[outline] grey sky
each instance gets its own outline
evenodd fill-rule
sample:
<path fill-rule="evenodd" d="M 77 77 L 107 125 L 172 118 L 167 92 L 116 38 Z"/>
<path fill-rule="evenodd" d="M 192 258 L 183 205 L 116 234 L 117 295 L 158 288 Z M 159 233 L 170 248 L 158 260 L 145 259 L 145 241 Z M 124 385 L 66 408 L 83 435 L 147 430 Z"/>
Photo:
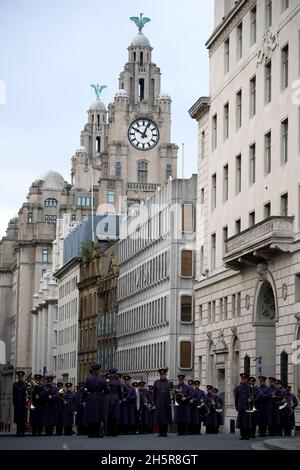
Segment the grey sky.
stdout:
<path fill-rule="evenodd" d="M 30 183 L 53 168 L 70 181 L 70 158 L 79 144 L 79 136 L 87 117 L 86 111 L 95 98 L 89 83 L 100 83 L 108 86 L 100 98 L 108 105 L 118 88 L 118 76 L 127 60 L 127 48 L 136 33 L 136 26 L 128 18 L 142 12 L 153 20 L 143 29 L 153 48 L 153 60 L 162 70 L 162 91 L 167 91 L 172 96 L 172 141 L 181 147 L 181 143 L 185 142 L 185 176 L 190 176 L 197 168 L 197 139 L 196 124 L 188 115 L 188 109 L 200 96 L 208 94 L 208 54 L 204 44 L 212 32 L 213 22 L 213 0 L 106 0 L 0 0 L 0 79 L 6 84 L 6 104 L 0 104 L 0 236 L 4 235 L 8 220 L 16 214 L 26 197 Z M 181 150 L 179 152 L 178 176 L 181 176 Z"/>

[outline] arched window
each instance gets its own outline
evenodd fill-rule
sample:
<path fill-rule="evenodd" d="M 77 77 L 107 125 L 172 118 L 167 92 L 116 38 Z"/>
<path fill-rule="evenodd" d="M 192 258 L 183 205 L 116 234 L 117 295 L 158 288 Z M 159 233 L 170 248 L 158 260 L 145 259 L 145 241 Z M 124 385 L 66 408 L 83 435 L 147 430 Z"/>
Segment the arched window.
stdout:
<path fill-rule="evenodd" d="M 139 161 L 138 164 L 137 175 L 138 183 L 147 183 L 148 179 L 148 162 L 144 161 Z"/>
<path fill-rule="evenodd" d="M 57 200 L 54 198 L 49 198 L 45 200 L 45 207 L 56 207 L 57 205 Z"/>
<path fill-rule="evenodd" d="M 119 161 L 118 160 L 115 164 L 115 176 L 117 177 L 121 177 L 121 162 Z"/>

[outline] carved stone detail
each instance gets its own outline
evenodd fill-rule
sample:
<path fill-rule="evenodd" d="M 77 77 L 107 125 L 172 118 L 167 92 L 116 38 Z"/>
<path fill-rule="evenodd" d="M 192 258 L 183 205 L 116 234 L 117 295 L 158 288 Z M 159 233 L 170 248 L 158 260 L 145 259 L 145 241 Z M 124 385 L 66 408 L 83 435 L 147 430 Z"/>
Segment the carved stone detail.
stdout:
<path fill-rule="evenodd" d="M 220 328 L 214 349 L 214 352 L 217 353 L 223 353 L 228 351 L 228 346 L 225 340 L 224 335 L 224 330 Z"/>
<path fill-rule="evenodd" d="M 266 263 L 259 263 L 257 266 L 257 273 L 261 280 L 264 281 L 267 279 L 268 269 L 268 264 Z"/>
<path fill-rule="evenodd" d="M 276 48 L 279 44 L 278 33 L 274 34 L 272 32 L 270 29 L 267 29 L 264 34 L 262 41 L 262 46 L 260 50 L 258 50 L 257 55 L 257 66 L 263 62 L 266 64 L 270 58 L 271 54 Z"/>

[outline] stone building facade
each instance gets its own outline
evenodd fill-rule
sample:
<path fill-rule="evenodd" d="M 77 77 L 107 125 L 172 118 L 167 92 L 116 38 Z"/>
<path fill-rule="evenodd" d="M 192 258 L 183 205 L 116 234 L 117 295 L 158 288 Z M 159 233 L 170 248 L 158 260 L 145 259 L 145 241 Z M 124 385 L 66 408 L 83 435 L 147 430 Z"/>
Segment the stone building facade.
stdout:
<path fill-rule="evenodd" d="M 142 204 L 134 208 L 134 213 L 127 221 L 127 227 L 122 234 L 122 226 L 119 247 L 119 261 L 120 271 L 118 285 L 117 344 L 116 363 L 121 372 L 141 376 L 152 384 L 157 377 L 157 368 L 168 365 L 170 380 L 176 380 L 178 372 L 183 372 L 189 376 L 193 376 L 194 366 L 193 362 L 194 350 L 194 314 L 193 281 L 194 276 L 196 192 L 197 178 L 194 174 L 190 180 L 169 180 L 166 186 Z"/>
<path fill-rule="evenodd" d="M 195 336 L 195 372 L 204 383 L 213 383 L 218 387 L 225 400 L 225 427 L 229 428 L 236 416 L 232 391 L 239 380 L 239 373 L 245 370 L 254 375 L 275 375 L 291 385 L 296 394 L 300 395 L 300 367 L 296 358 L 296 340 L 300 339 L 299 289 L 300 269 L 300 234 L 299 121 L 299 103 L 295 94 L 295 84 L 299 77 L 299 39 L 300 5 L 297 0 L 287 2 L 242 0 L 238 1 L 215 0 L 215 30 L 207 42 L 210 58 L 210 97 L 200 98 L 190 110 L 190 114 L 198 123 L 199 134 L 198 195 L 198 226 L 204 226 L 197 233 L 197 280 L 195 284 L 196 323 Z M 296 418 L 299 425 L 300 416 L 297 410 Z"/>

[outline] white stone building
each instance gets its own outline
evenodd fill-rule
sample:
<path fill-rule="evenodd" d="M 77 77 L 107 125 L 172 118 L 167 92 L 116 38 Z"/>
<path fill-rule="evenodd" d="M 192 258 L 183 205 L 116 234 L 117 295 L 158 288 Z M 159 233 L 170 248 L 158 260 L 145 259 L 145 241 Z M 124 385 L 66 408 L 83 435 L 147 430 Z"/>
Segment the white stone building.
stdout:
<path fill-rule="evenodd" d="M 144 377 L 151 384 L 157 377 L 157 368 L 164 366 L 169 366 L 169 379 L 176 380 L 178 372 L 183 372 L 188 376 L 193 376 L 194 324 L 193 291 L 196 195 L 197 178 L 194 174 L 190 180 L 171 180 L 160 190 L 139 206 L 135 207 L 136 213 L 129 218 L 127 237 L 122 238 L 125 232 L 121 230 L 119 246 L 119 263 L 117 333 L 117 348 L 116 357 L 117 367 L 124 373 L 130 373 L 137 377 Z"/>
<path fill-rule="evenodd" d="M 201 97 L 190 110 L 190 115 L 198 121 L 199 135 L 198 196 L 201 207 L 198 213 L 197 225 L 203 229 L 197 231 L 197 281 L 195 285 L 196 322 L 195 337 L 195 372 L 203 382 L 216 384 L 225 398 L 226 428 L 232 427 L 235 414 L 232 389 L 239 380 L 239 373 L 245 369 L 252 374 L 275 375 L 291 385 L 296 394 L 300 395 L 300 368 L 293 357 L 295 341 L 300 339 L 300 206 L 299 134 L 300 104 L 295 91 L 300 74 L 299 40 L 300 20 L 300 4 L 298 0 L 281 1 L 261 0 L 215 0 L 215 30 L 207 42 L 210 58 L 210 83 L 209 98 Z M 297 421 L 299 425 L 300 415 L 297 411 Z"/>

